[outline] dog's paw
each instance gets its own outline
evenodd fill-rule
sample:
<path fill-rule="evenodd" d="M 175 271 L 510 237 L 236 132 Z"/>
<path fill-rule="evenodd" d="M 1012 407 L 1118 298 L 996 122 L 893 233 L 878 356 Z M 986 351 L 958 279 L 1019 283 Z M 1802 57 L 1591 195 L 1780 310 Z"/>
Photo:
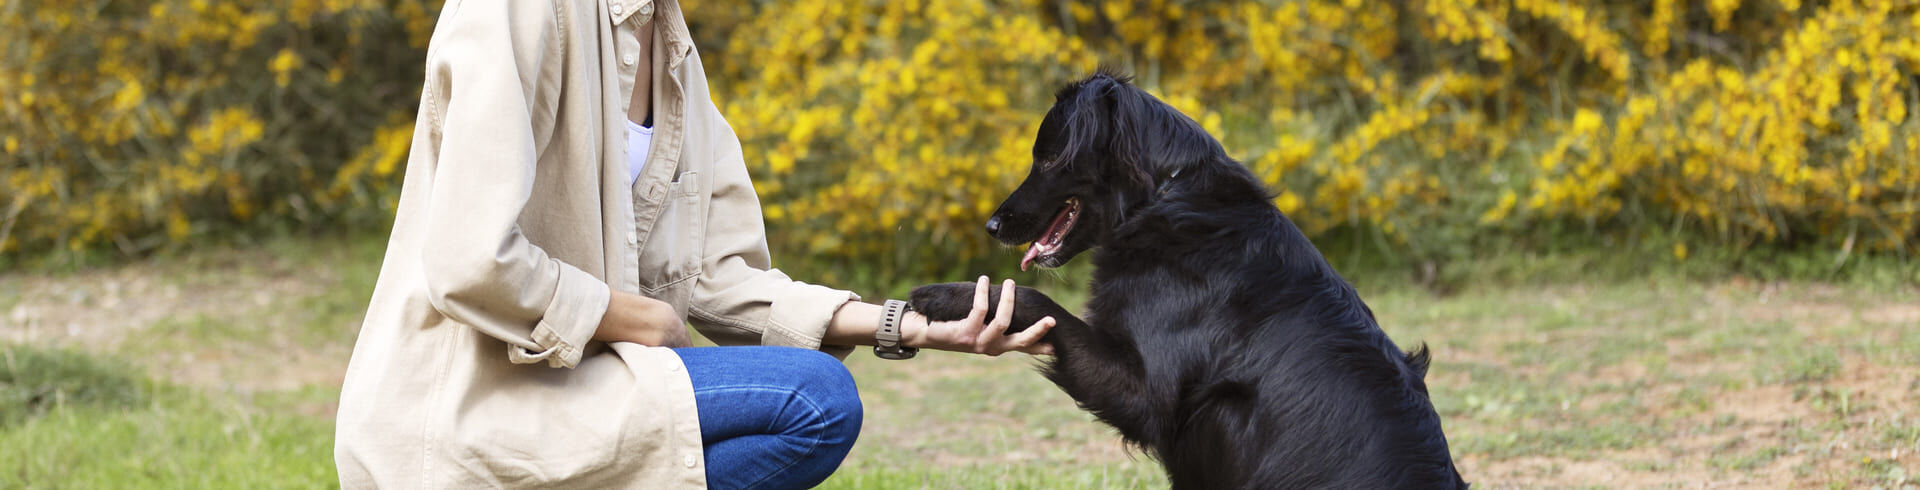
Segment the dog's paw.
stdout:
<path fill-rule="evenodd" d="M 950 321 L 963 319 L 971 312 L 976 287 L 974 283 L 955 282 L 949 283 L 925 285 L 916 288 L 910 293 L 909 302 L 912 307 L 932 321 Z M 997 300 L 998 290 L 991 292 Z"/>
<path fill-rule="evenodd" d="M 911 292 L 909 302 L 912 307 L 932 321 L 951 321 L 965 319 L 973 308 L 973 300 L 976 289 L 976 283 L 956 282 L 921 286 Z M 1048 315 L 1058 318 L 1066 311 L 1045 294 L 1029 287 L 1016 287 L 1014 313 L 1008 333 L 1019 332 Z M 1001 287 L 989 287 L 989 309 L 998 309 Z M 998 311 L 990 311 L 987 317 L 992 318 Z"/>

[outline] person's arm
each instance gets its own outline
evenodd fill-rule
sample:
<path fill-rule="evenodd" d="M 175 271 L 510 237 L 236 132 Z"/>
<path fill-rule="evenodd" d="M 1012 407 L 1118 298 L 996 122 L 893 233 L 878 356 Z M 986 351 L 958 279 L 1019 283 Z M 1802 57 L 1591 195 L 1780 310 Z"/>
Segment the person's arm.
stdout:
<path fill-rule="evenodd" d="M 515 2 L 496 0 L 467 0 L 450 5 L 437 31 L 429 66 L 429 97 L 440 97 L 433 91 L 450 90 L 442 107 L 429 106 L 422 116 L 438 119 L 441 139 L 433 149 L 432 187 L 426 201 L 425 238 L 419 258 L 429 302 L 444 316 L 509 344 L 505 357 L 513 363 L 547 362 L 556 367 L 574 367 L 606 311 L 611 291 L 603 280 L 550 256 L 523 236 L 517 222 L 533 189 L 540 133 L 532 121 L 557 105 L 541 99 L 555 97 L 554 86 L 542 84 L 553 74 L 541 61 L 561 59 L 556 20 L 550 8 L 514 9 Z"/>
<path fill-rule="evenodd" d="M 697 134 L 689 130 L 688 145 L 703 144 L 720 153 L 702 175 L 708 198 L 699 252 L 701 256 L 698 276 L 692 279 L 687 315 L 690 323 L 721 343 L 746 343 L 820 349 L 827 325 L 841 306 L 860 299 L 853 293 L 794 280 L 771 265 L 761 207 L 745 165 L 737 137 L 726 125 L 715 125 Z M 721 118 L 703 92 L 690 90 L 687 96 L 687 111 L 711 111 L 708 117 Z M 697 59 L 697 54 L 688 56 L 690 62 Z"/>

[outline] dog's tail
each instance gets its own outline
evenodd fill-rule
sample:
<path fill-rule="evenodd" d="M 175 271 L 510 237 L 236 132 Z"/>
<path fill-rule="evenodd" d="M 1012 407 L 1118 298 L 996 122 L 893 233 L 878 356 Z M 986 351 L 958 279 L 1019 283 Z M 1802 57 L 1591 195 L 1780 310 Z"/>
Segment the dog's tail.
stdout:
<path fill-rule="evenodd" d="M 1423 343 L 1406 353 L 1406 361 L 1413 374 L 1413 378 L 1423 381 L 1430 365 L 1431 358 L 1430 351 L 1426 343 Z"/>

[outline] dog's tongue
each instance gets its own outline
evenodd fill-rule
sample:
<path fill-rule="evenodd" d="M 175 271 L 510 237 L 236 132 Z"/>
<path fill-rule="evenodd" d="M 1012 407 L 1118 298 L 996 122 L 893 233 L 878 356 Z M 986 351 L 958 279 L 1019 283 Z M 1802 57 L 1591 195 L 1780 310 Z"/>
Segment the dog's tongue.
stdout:
<path fill-rule="evenodd" d="M 1026 271 L 1034 260 L 1036 258 L 1042 253 L 1042 248 L 1037 240 L 1029 248 L 1022 259 L 1020 267 L 1022 271 Z"/>

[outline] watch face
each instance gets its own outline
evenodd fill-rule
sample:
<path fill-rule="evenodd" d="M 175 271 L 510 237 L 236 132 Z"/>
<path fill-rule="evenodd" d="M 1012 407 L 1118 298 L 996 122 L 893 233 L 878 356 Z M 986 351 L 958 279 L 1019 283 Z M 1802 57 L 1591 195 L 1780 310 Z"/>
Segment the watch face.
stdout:
<path fill-rule="evenodd" d="M 903 360 L 913 358 L 917 353 L 918 349 L 904 348 L 884 349 L 880 347 L 874 347 L 875 356 L 883 359 L 896 360 Z"/>

